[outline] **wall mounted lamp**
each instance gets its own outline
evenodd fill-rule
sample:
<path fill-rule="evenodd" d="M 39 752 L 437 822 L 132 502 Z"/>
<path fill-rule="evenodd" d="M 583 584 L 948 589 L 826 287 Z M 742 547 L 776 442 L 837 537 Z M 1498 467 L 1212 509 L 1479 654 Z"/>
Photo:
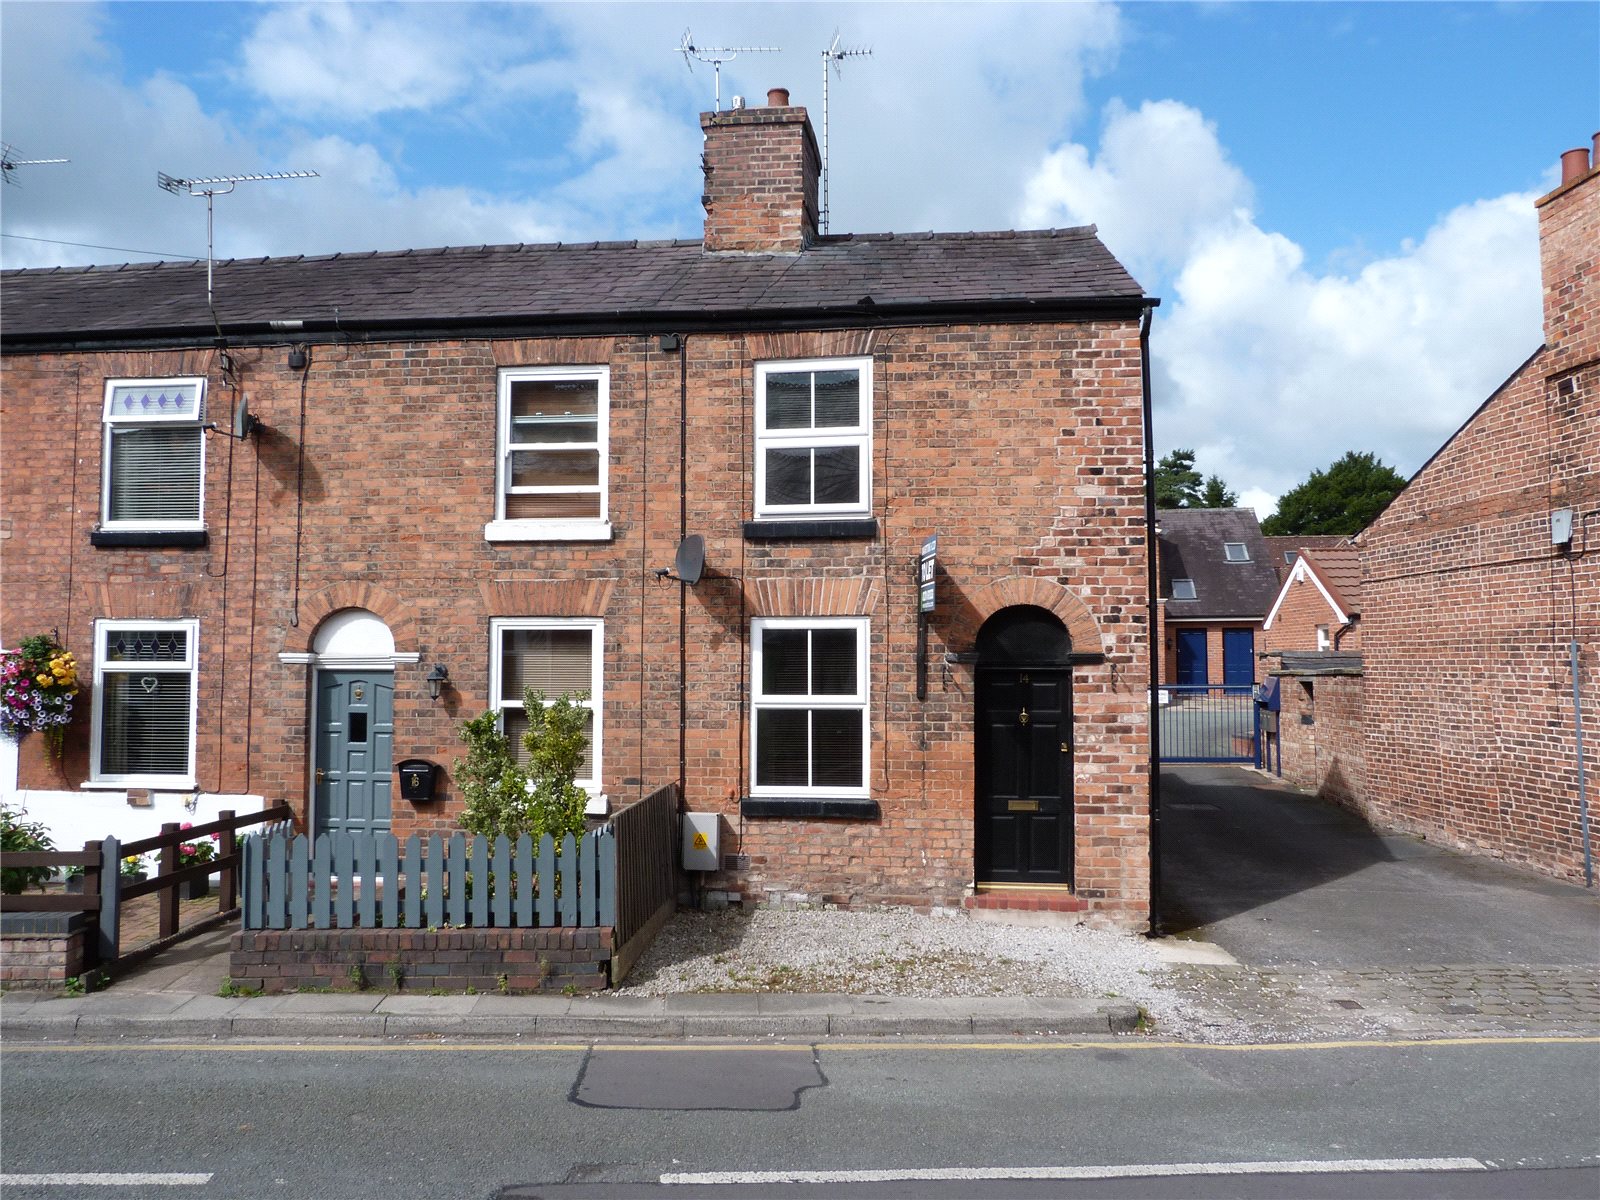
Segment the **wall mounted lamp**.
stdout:
<path fill-rule="evenodd" d="M 449 671 L 443 664 L 435 663 L 426 679 L 431 699 L 437 701 L 440 697 L 442 689 L 449 678 Z"/>

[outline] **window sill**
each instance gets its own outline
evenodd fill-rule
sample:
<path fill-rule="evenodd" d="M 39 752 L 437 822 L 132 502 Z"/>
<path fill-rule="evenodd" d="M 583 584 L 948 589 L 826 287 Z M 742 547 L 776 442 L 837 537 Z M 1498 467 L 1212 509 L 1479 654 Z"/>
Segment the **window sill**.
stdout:
<path fill-rule="evenodd" d="M 157 548 L 201 548 L 208 544 L 207 530 L 133 530 L 97 528 L 90 531 L 89 538 L 91 545 L 103 548 L 128 547 Z"/>
<path fill-rule="evenodd" d="M 788 819 L 828 818 L 866 820 L 881 820 L 881 810 L 877 801 L 869 798 L 821 797 L 810 798 L 745 796 L 741 798 L 741 816 L 749 818 L 766 817 Z"/>
<path fill-rule="evenodd" d="M 198 786 L 192 777 L 169 777 L 136 777 L 114 781 L 104 780 L 86 780 L 79 785 L 79 790 L 98 791 L 115 791 L 142 790 L 176 792 L 187 795 L 194 792 Z"/>
<path fill-rule="evenodd" d="M 609 541 L 612 537 L 612 528 L 608 519 L 583 519 L 579 520 L 497 520 L 487 523 L 484 528 L 485 539 L 490 542 L 602 541 Z"/>
<path fill-rule="evenodd" d="M 847 518 L 760 520 L 745 521 L 743 527 L 744 538 L 753 541 L 796 539 L 869 539 L 878 537 L 879 528 L 876 518 Z"/>

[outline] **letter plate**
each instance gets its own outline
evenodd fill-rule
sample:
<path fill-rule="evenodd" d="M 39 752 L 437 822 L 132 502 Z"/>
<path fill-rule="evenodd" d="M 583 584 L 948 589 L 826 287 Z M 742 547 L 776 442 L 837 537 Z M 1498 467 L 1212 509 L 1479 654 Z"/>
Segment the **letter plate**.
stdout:
<path fill-rule="evenodd" d="M 1038 800 L 1018 800 L 1014 799 L 1007 802 L 1007 812 L 1037 812 L 1040 806 Z"/>

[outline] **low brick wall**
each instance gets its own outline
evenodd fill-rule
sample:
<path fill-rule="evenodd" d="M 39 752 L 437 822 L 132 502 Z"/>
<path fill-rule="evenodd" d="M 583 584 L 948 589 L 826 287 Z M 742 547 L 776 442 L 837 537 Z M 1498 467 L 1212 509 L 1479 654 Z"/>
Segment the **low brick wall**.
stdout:
<path fill-rule="evenodd" d="M 608 986 L 613 945 L 613 929 L 595 928 L 405 930 L 401 929 L 319 930 L 249 930 L 233 934 L 229 971 L 235 984 L 272 993 L 304 988 L 352 989 L 359 977 L 361 987 L 387 991 L 505 992 L 516 993 L 602 990 Z"/>
<path fill-rule="evenodd" d="M 69 978 L 80 976 L 85 970 L 88 938 L 91 932 L 88 913 L 0 913 L 0 990 L 26 989 L 63 990 Z"/>
<path fill-rule="evenodd" d="M 1363 678 L 1359 675 L 1320 675 L 1312 676 L 1284 676 L 1281 680 L 1280 727 L 1283 779 L 1331 801 L 1362 812 L 1366 803 L 1365 750 L 1363 731 Z"/>

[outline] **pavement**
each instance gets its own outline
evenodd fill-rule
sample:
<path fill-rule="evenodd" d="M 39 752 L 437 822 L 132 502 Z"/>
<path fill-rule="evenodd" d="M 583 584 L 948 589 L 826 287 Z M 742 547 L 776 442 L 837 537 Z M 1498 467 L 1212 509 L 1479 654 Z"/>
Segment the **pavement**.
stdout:
<path fill-rule="evenodd" d="M 226 996 L 228 929 L 213 930 L 171 949 L 97 993 L 61 999 L 24 991 L 0 995 L 0 1036 L 7 1040 L 411 1039 L 548 1040 L 653 1038 L 814 1039 L 853 1037 L 1110 1037 L 1138 1032 L 1220 1042 L 1495 1035 L 1600 1036 L 1600 897 L 1592 890 L 1369 829 L 1360 819 L 1254 772 L 1232 767 L 1188 767 L 1163 771 L 1163 877 L 1167 935 L 1154 944 L 1169 966 L 1159 982 L 1175 996 L 1182 1021 L 1150 1029 L 1137 1005 L 1122 999 L 1021 996 L 939 998 L 775 993 L 689 993 L 664 996 L 432 995 L 340 992 Z"/>

